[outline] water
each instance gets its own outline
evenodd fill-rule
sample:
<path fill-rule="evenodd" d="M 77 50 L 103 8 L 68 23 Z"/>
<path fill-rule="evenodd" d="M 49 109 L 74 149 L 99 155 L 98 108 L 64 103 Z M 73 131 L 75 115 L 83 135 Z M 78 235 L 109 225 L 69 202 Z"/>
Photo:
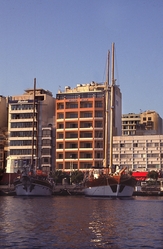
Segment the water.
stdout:
<path fill-rule="evenodd" d="M 134 197 L 130 199 L 123 200 L 119 199 L 97 199 L 87 198 L 83 196 L 76 197 L 72 196 L 66 197 L 19 197 L 5 196 L 0 198 L 0 248 L 28 249 L 41 248 L 48 249 L 52 248 L 59 249 L 70 249 L 113 248 L 111 249 L 132 248 L 136 249 L 143 248 L 163 248 L 163 197 Z"/>

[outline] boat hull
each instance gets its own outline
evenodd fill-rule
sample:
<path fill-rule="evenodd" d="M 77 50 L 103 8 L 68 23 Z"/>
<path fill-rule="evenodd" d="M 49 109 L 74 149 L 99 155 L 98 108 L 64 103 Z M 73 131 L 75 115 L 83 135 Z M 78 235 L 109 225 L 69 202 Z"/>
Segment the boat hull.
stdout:
<path fill-rule="evenodd" d="M 44 180 L 40 180 L 30 177 L 22 177 L 20 180 L 16 181 L 14 185 L 15 185 L 15 189 L 17 197 L 18 196 L 48 196 L 52 195 L 52 186 L 48 181 Z"/>
<path fill-rule="evenodd" d="M 132 186 L 123 185 L 119 184 L 117 184 L 112 186 L 108 185 L 104 186 L 99 186 L 89 187 L 84 190 L 84 192 L 85 196 L 96 197 L 130 197 L 132 196 L 134 191 L 134 187 Z"/>
<path fill-rule="evenodd" d="M 19 196 L 48 196 L 52 195 L 52 190 L 49 188 L 41 185 L 35 184 L 30 185 L 27 187 L 25 189 L 23 184 L 20 184 L 15 187 L 16 195 Z"/>

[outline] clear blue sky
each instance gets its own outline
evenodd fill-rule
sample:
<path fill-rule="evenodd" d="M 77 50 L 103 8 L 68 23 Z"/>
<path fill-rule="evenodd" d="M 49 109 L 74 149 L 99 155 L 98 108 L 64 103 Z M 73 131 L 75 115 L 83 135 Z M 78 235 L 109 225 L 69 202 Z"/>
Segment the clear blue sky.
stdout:
<path fill-rule="evenodd" d="M 88 83 L 92 81 L 101 82 L 105 81 L 107 51 L 111 49 L 111 43 L 115 42 L 115 77 L 122 93 L 123 114 L 131 112 L 138 113 L 147 110 L 156 110 L 163 119 L 163 0 L 25 0 L 0 0 L 0 94 L 5 96 L 21 94 L 28 88 L 33 88 L 33 80 L 36 76 L 37 82 L 37 87 L 46 89 L 52 92 L 54 97 L 60 88 L 62 91 L 66 85 L 73 87 L 80 83 Z"/>

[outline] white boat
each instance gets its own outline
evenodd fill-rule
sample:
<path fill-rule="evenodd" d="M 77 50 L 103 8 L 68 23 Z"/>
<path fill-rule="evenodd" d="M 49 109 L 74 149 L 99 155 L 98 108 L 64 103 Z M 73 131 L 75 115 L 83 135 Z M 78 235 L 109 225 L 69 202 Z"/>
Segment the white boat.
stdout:
<path fill-rule="evenodd" d="M 49 181 L 45 174 L 41 175 L 33 172 L 31 175 L 31 171 L 27 169 L 29 168 L 24 168 L 24 170 L 21 176 L 15 179 L 14 184 L 17 197 L 18 196 L 48 196 L 52 195 L 53 187 L 53 182 Z"/>
<path fill-rule="evenodd" d="M 101 175 L 100 174 L 98 178 L 89 179 L 86 183 L 86 187 L 84 191 L 84 192 L 86 196 L 99 197 L 131 197 L 133 194 L 135 187 L 136 183 L 136 179 L 133 177 L 121 171 L 117 175 L 113 174 L 112 176 L 107 174 Z"/>
<path fill-rule="evenodd" d="M 14 182 L 14 185 L 17 197 L 18 196 L 48 196 L 52 195 L 53 189 L 53 182 L 51 182 L 44 173 L 40 170 L 33 169 L 33 165 L 34 147 L 34 127 L 35 107 L 35 97 L 36 83 L 36 79 L 34 79 L 34 91 L 33 110 L 33 126 L 32 145 L 32 150 L 31 169 L 28 168 L 30 167 L 24 167 L 23 171 L 20 177 L 16 178 Z"/>
<path fill-rule="evenodd" d="M 108 169 L 108 111 L 109 93 L 108 95 L 109 89 L 108 79 L 107 77 L 106 83 L 105 96 L 106 100 L 105 121 L 105 150 L 104 157 L 105 167 L 102 169 L 94 169 L 91 174 L 91 175 L 86 178 L 85 181 L 85 187 L 84 192 L 86 196 L 99 197 L 131 197 L 133 194 L 135 188 L 136 182 L 137 182 L 135 178 L 130 175 L 125 173 L 126 168 L 113 172 L 113 166 L 112 168 L 113 162 L 112 156 L 113 154 L 113 130 L 114 108 L 115 105 L 114 100 L 114 90 L 115 86 L 114 71 L 114 44 L 112 44 L 112 82 L 110 88 L 111 88 L 110 113 L 110 152 L 109 150 L 110 158 L 109 163 L 110 167 Z M 109 63 L 109 54 L 108 56 L 108 65 Z"/>

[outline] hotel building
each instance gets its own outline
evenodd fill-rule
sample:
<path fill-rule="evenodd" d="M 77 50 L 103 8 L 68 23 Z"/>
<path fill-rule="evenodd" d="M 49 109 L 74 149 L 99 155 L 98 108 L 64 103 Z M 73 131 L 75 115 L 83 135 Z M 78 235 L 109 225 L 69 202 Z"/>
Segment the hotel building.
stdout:
<path fill-rule="evenodd" d="M 99 167 L 103 166 L 104 150 L 104 139 L 105 105 L 105 84 L 101 84 L 93 82 L 89 84 L 78 84 L 75 88 L 65 87 L 65 91 L 61 92 L 60 90 L 56 96 L 56 169 L 68 171 L 76 169 L 80 170 L 84 170 L 89 169 L 93 166 L 95 167 Z M 114 98 L 115 102 L 114 135 L 121 135 L 121 93 L 119 88 L 115 85 L 115 94 Z"/>

